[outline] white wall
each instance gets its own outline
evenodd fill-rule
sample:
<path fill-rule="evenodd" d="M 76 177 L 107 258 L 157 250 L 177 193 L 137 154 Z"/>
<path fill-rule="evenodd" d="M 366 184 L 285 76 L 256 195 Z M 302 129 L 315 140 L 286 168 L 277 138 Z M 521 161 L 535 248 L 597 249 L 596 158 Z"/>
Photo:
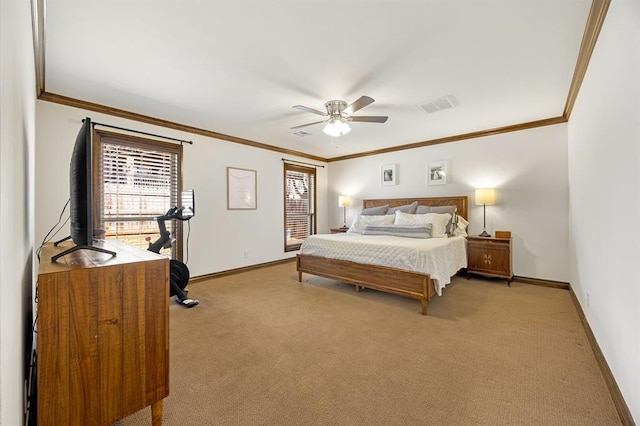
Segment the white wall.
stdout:
<path fill-rule="evenodd" d="M 33 198 L 33 162 L 35 143 L 35 87 L 33 49 L 31 30 L 30 6 L 28 1 L 0 1 L 0 227 L 0 352 L 0 425 L 18 425 L 24 423 L 23 399 L 25 356 L 31 345 L 30 332 L 32 317 L 32 284 Z"/>
<path fill-rule="evenodd" d="M 295 252 L 284 253 L 283 157 L 309 162 L 308 160 L 278 153 L 109 116 L 38 100 L 37 107 L 36 239 L 39 242 L 56 222 L 61 210 L 69 196 L 68 167 L 74 141 L 81 124 L 81 119 L 87 116 L 98 122 L 193 141 L 193 145 L 185 144 L 183 150 L 183 180 L 185 189 L 194 188 L 196 200 L 196 215 L 190 222 L 189 254 L 188 265 L 192 276 L 198 276 L 286 258 L 294 256 Z M 257 210 L 227 210 L 226 170 L 228 166 L 257 170 Z M 326 206 L 326 168 L 318 168 L 318 206 Z M 328 230 L 326 209 L 320 207 L 318 214 L 318 229 Z M 59 234 L 57 239 L 68 235 L 68 226 Z M 249 258 L 244 257 L 245 250 L 249 252 Z"/>
<path fill-rule="evenodd" d="M 347 211 L 347 224 L 362 207 L 361 199 L 370 198 L 421 197 L 456 195 L 469 196 L 470 214 L 469 234 L 477 234 L 482 231 L 483 217 L 482 206 L 474 206 L 474 188 L 496 187 L 497 204 L 486 208 L 487 231 L 493 234 L 495 230 L 511 230 L 513 240 L 513 265 L 515 275 L 569 282 L 567 217 L 568 212 L 567 149 L 567 124 L 544 127 L 469 140 L 330 163 L 328 192 L 330 223 L 332 227 L 342 226 L 343 210 L 337 205 L 338 195 L 351 195 L 355 201 Z M 448 160 L 447 185 L 427 186 L 427 163 Z M 397 164 L 398 183 L 394 186 L 381 186 L 380 167 L 388 164 Z"/>
<path fill-rule="evenodd" d="M 640 255 L 640 2 L 628 0 L 615 0 L 611 4 L 570 120 L 569 131 L 569 150 L 571 283 L 592 329 L 636 422 L 640 420 L 640 290 L 637 267 Z"/>

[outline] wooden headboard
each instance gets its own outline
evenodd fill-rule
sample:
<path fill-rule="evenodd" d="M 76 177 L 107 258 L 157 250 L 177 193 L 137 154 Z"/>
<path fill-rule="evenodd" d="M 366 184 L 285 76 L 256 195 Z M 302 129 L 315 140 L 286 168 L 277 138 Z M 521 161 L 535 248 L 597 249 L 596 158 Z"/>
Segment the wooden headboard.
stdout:
<path fill-rule="evenodd" d="M 414 201 L 418 201 L 418 205 L 431 206 L 444 206 L 457 205 L 457 214 L 468 220 L 468 196 L 452 196 L 450 197 L 415 198 L 401 198 L 385 199 L 363 200 L 363 208 L 367 208 L 388 205 L 391 207 L 395 207 L 413 203 Z"/>

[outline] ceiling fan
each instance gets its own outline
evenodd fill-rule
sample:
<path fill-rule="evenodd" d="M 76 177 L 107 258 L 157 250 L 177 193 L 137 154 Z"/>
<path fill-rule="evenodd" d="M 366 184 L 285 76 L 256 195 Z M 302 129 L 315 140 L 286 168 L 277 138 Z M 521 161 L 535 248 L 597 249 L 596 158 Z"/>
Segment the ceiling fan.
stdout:
<path fill-rule="evenodd" d="M 308 126 L 325 123 L 324 133 L 336 137 L 347 134 L 351 129 L 347 123 L 350 121 L 355 122 L 364 122 L 383 123 L 387 121 L 388 116 L 351 116 L 351 114 L 367 106 L 374 102 L 373 98 L 366 96 L 362 96 L 351 104 L 347 106 L 347 102 L 340 100 L 332 100 L 325 103 L 326 112 L 321 111 L 301 105 L 294 105 L 293 108 L 327 117 L 322 120 L 293 127 L 290 129 L 297 129 Z"/>

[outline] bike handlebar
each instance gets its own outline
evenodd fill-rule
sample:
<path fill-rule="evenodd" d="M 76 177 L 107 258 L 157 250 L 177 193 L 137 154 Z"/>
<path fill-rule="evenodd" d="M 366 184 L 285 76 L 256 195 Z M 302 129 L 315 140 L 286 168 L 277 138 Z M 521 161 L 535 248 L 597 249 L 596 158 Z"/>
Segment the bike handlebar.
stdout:
<path fill-rule="evenodd" d="M 190 220 L 193 216 L 194 215 L 184 216 L 183 215 L 184 208 L 178 208 L 174 206 L 174 207 L 170 208 L 165 214 L 165 215 L 157 217 L 156 219 L 159 220 L 170 220 L 175 219 L 179 220 L 184 221 Z"/>

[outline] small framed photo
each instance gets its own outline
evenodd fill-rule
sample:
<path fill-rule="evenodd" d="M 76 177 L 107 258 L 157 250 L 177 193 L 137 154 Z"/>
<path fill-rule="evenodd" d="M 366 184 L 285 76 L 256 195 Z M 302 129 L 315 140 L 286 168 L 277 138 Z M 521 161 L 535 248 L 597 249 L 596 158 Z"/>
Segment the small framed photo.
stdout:
<path fill-rule="evenodd" d="M 442 185 L 447 183 L 447 161 L 437 161 L 439 162 L 428 163 L 428 185 Z"/>
<path fill-rule="evenodd" d="M 257 198 L 256 194 L 257 174 L 255 170 L 244 169 L 231 167 L 227 167 L 227 181 L 228 185 L 227 192 L 227 210 L 242 210 L 244 209 L 253 210 L 257 209 Z"/>
<path fill-rule="evenodd" d="M 381 172 L 381 181 L 382 185 L 396 185 L 397 179 L 396 164 L 390 165 L 383 165 Z"/>

